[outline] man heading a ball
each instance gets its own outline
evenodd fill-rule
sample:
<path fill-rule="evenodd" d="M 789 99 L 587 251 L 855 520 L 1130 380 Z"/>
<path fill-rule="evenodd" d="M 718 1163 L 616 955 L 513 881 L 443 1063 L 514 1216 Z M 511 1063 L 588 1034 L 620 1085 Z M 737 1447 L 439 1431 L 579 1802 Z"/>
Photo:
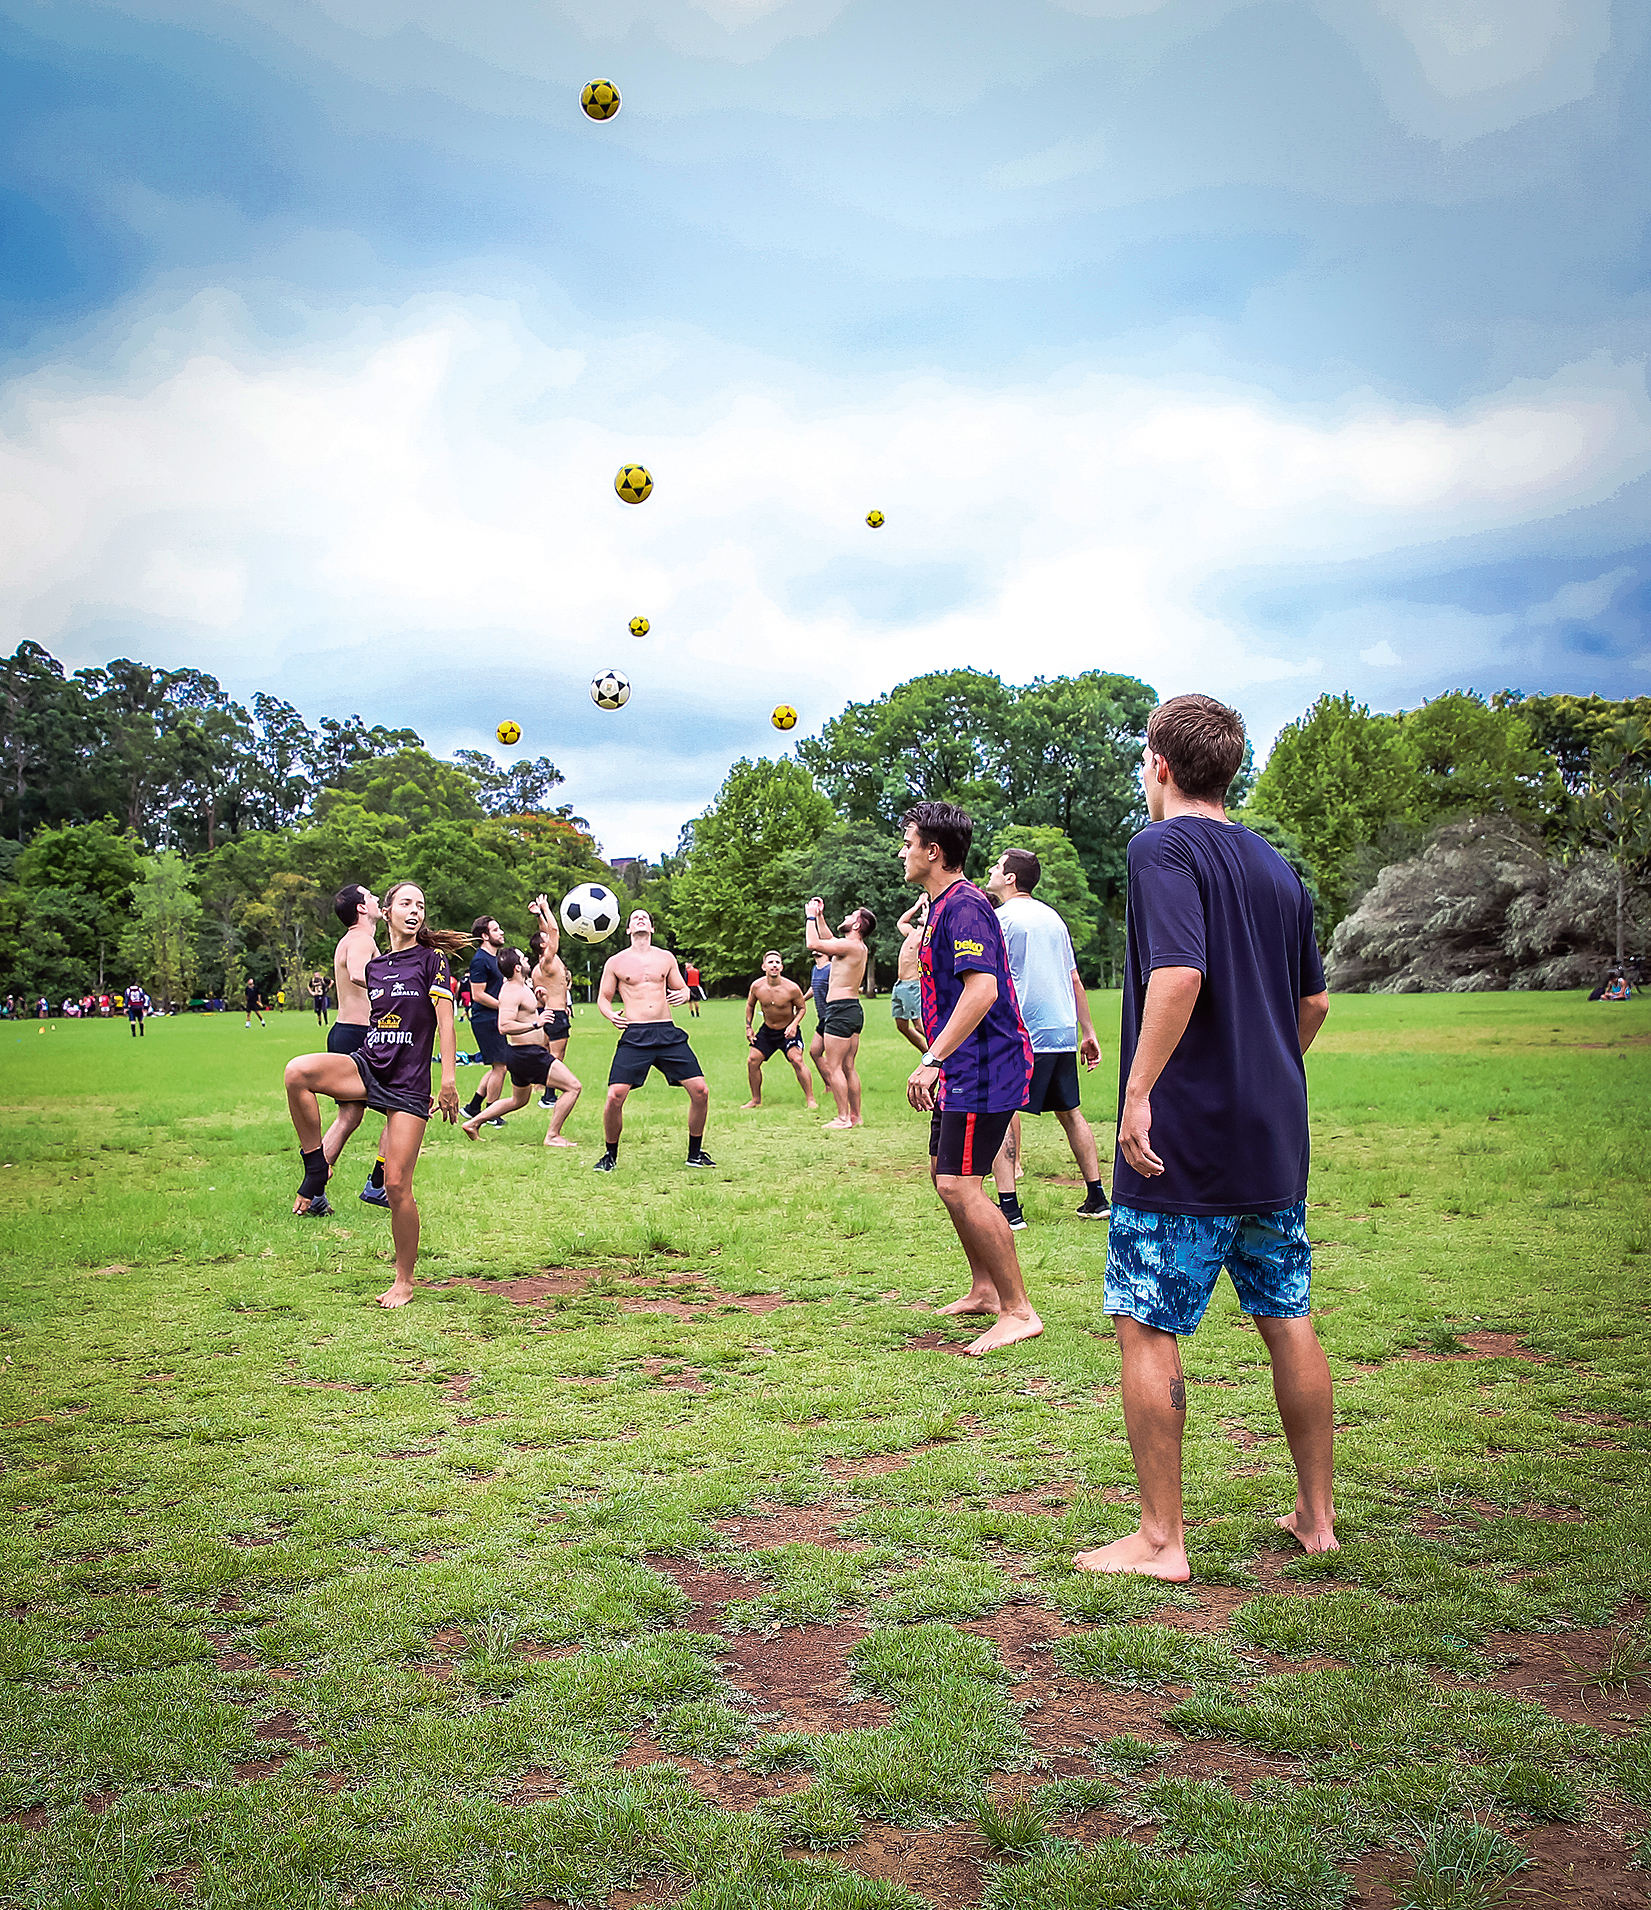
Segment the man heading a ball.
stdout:
<path fill-rule="evenodd" d="M 652 947 L 653 924 L 646 910 L 637 909 L 628 920 L 629 949 L 606 960 L 597 991 L 597 1008 L 621 1033 L 611 1067 L 603 1118 L 605 1153 L 594 1165 L 595 1171 L 612 1172 L 616 1168 L 626 1098 L 656 1067 L 670 1085 L 683 1087 L 689 1098 L 688 1165 L 709 1168 L 716 1164 L 703 1150 L 702 1143 L 708 1112 L 708 1087 L 703 1069 L 684 1035 L 671 1018 L 670 1009 L 688 1002 L 689 990 L 674 955 Z M 621 1005 L 616 1013 L 612 1005 L 616 994 Z"/>
<path fill-rule="evenodd" d="M 823 1125 L 827 1129 L 843 1130 L 863 1125 L 857 1055 L 865 1018 L 859 996 L 869 957 L 869 939 L 877 927 L 875 914 L 868 908 L 853 909 L 842 921 L 837 938 L 824 933 L 825 907 L 822 897 L 814 896 L 805 906 L 805 937 L 811 953 L 830 961 L 825 1007 L 819 1028 L 824 1041 L 820 1067 L 837 1106 L 837 1116 Z"/>

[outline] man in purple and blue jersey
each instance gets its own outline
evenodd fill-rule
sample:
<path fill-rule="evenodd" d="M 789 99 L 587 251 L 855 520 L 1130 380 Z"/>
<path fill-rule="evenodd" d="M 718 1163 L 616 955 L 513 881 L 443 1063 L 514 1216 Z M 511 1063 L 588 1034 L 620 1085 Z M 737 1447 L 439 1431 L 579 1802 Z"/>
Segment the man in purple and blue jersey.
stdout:
<path fill-rule="evenodd" d="M 990 899 L 962 874 L 974 828 L 968 813 L 949 803 L 927 802 L 915 806 L 905 815 L 902 860 L 905 880 L 927 891 L 930 906 L 920 951 L 920 995 L 926 1047 L 908 1082 L 908 1099 L 917 1110 L 931 1113 L 931 1175 L 969 1261 L 972 1281 L 968 1295 L 940 1310 L 953 1315 L 997 1314 L 997 1322 L 969 1346 L 970 1354 L 980 1355 L 1040 1334 L 1043 1325 L 1028 1302 L 1008 1221 L 980 1186 L 1025 1098 L 1033 1066 L 1031 1042 L 1021 1021 L 1003 937 Z"/>

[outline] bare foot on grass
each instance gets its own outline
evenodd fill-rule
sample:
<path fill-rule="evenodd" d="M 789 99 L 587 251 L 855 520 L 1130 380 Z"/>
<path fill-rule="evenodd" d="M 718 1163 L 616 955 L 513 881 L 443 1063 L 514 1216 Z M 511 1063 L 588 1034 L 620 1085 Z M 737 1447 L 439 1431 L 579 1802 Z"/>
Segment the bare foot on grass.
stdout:
<path fill-rule="evenodd" d="M 760 1100 L 752 1100 L 740 1104 L 740 1108 L 744 1110 L 759 1109 L 762 1105 Z"/>
<path fill-rule="evenodd" d="M 410 1276 L 404 1277 L 398 1274 L 391 1288 L 379 1296 L 377 1304 L 387 1310 L 406 1306 L 414 1296 L 415 1290 L 414 1282 Z"/>
<path fill-rule="evenodd" d="M 461 1131 L 468 1139 L 475 1141 L 479 1139 L 480 1125 L 480 1120 L 478 1116 L 461 1124 Z"/>
<path fill-rule="evenodd" d="M 1277 1525 L 1296 1539 L 1306 1553 L 1329 1553 L 1341 1550 L 1333 1528 L 1333 1512 L 1325 1523 L 1317 1524 L 1298 1506 L 1292 1513 L 1276 1519 Z"/>
<path fill-rule="evenodd" d="M 854 1125 L 851 1121 L 840 1118 L 835 1118 L 822 1124 L 824 1130 L 830 1130 L 847 1131 Z"/>
<path fill-rule="evenodd" d="M 551 1148 L 560 1148 L 565 1149 L 574 1147 L 576 1144 L 571 1141 L 559 1136 L 547 1136 L 544 1145 Z"/>
<path fill-rule="evenodd" d="M 1072 1559 L 1076 1569 L 1106 1573 L 1134 1573 L 1176 1582 L 1185 1582 L 1191 1578 L 1184 1543 L 1155 1545 L 1138 1530 L 1125 1537 L 1098 1548 L 1079 1553 Z"/>
<path fill-rule="evenodd" d="M 814 1099 L 805 1100 L 805 1111 L 817 1111 L 818 1104 Z"/>
<path fill-rule="evenodd" d="M 975 1286 L 961 1299 L 935 1309 L 936 1313 L 952 1316 L 983 1315 L 996 1315 L 1001 1311 L 994 1288 Z"/>
<path fill-rule="evenodd" d="M 1000 1313 L 997 1322 L 965 1349 L 968 1355 L 977 1357 L 1041 1335 L 1044 1326 L 1038 1316 L 1029 1309 L 1023 1314 Z"/>

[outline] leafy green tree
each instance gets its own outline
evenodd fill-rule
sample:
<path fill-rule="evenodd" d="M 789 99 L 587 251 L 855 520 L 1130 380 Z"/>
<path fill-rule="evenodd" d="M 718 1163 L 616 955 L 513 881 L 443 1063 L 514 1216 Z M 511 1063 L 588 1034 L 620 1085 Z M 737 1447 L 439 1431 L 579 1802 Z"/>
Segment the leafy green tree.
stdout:
<path fill-rule="evenodd" d="M 831 804 L 804 767 L 792 760 L 741 759 L 732 766 L 712 806 L 695 821 L 693 847 L 682 874 L 673 881 L 673 901 L 679 952 L 690 953 L 710 981 L 749 977 L 772 942 L 775 907 L 785 893 L 780 884 L 791 874 L 785 859 L 798 850 L 811 848 L 832 820 Z"/>
<path fill-rule="evenodd" d="M 116 909 L 126 909 L 141 873 L 142 845 L 138 838 L 109 819 L 81 824 L 70 823 L 37 829 L 13 866 L 13 879 L 25 888 L 55 887 L 81 891 Z"/>
<path fill-rule="evenodd" d="M 1515 707 L 1495 707 L 1472 691 L 1452 691 L 1397 716 L 1400 735 L 1415 764 L 1418 778 L 1410 799 L 1414 821 L 1427 828 L 1461 816 L 1501 814 L 1531 821 L 1564 808 L 1564 788 L 1554 765 L 1536 745 L 1530 726 Z"/>
<path fill-rule="evenodd" d="M 452 760 L 474 780 L 482 809 L 491 816 L 510 816 L 545 812 L 551 792 L 566 780 L 547 756 L 500 767 L 485 751 L 459 750 Z"/>
<path fill-rule="evenodd" d="M 80 815 L 86 798 L 85 781 L 87 715 L 85 694 L 79 681 L 67 679 L 62 665 L 37 643 L 24 640 L 10 659 L 0 660 L 0 828 L 21 843 L 36 825 Z"/>
<path fill-rule="evenodd" d="M 323 791 L 314 802 L 315 815 L 324 819 L 341 801 L 353 800 L 369 813 L 387 817 L 387 833 L 394 837 L 412 835 L 438 822 L 468 822 L 481 820 L 483 812 L 474 778 L 458 765 L 441 761 L 420 746 L 407 745 L 383 756 L 364 756 L 348 766 L 339 784 Z"/>
<path fill-rule="evenodd" d="M 1037 854 L 1042 870 L 1036 892 L 1036 898 L 1055 910 L 1066 924 L 1082 972 L 1084 960 L 1093 947 L 1101 910 L 1075 848 L 1063 831 L 1056 827 L 1015 823 L 998 830 L 987 852 L 988 864 L 994 863 L 1007 849 L 1018 848 Z"/>
<path fill-rule="evenodd" d="M 1530 695 L 1507 689 L 1492 696 L 1492 708 L 1510 710 L 1525 723 L 1537 748 L 1551 761 L 1569 793 L 1580 796 L 1591 781 L 1593 751 L 1618 723 L 1632 717 L 1651 724 L 1651 697 L 1612 700 L 1595 695 Z"/>
<path fill-rule="evenodd" d="M 895 925 L 900 914 L 918 898 L 918 891 L 906 885 L 897 853 L 899 838 L 879 821 L 835 822 L 812 844 L 791 854 L 776 872 L 768 936 L 762 946 L 780 949 L 794 978 L 805 981 L 813 966 L 803 939 L 803 904 L 816 892 L 825 900 L 828 920 L 833 928 L 854 907 L 869 907 L 878 918 L 873 937 L 874 971 L 867 976 L 868 987 L 891 974 L 897 958 L 900 938 Z"/>
<path fill-rule="evenodd" d="M 1651 724 L 1634 715 L 1619 720 L 1595 742 L 1591 755 L 1589 780 L 1579 805 L 1585 836 L 1608 853 L 1615 871 L 1615 950 L 1619 964 L 1625 957 L 1628 888 L 1632 874 L 1651 860 Z"/>
<path fill-rule="evenodd" d="M 123 939 L 121 953 L 155 998 L 187 1003 L 197 979 L 197 932 L 202 909 L 186 861 L 174 850 L 164 849 L 142 861 L 134 896 L 132 922 Z"/>
<path fill-rule="evenodd" d="M 1346 911 L 1351 884 L 1350 861 L 1361 846 L 1373 840 L 1393 817 L 1411 820 L 1421 799 L 1420 773 L 1395 718 L 1372 713 L 1347 694 L 1322 696 L 1302 717 L 1282 731 L 1257 781 L 1242 820 L 1270 816 L 1299 840 L 1318 878 L 1325 914 L 1322 930 L 1327 936 Z"/>

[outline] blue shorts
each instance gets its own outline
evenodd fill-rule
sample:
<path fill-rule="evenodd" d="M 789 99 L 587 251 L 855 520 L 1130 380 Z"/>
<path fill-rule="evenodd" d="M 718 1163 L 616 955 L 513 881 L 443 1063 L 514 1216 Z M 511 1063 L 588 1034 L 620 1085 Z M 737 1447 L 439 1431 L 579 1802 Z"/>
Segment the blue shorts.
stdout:
<path fill-rule="evenodd" d="M 1142 1210 L 1116 1203 L 1112 1207 L 1105 1274 L 1104 1312 L 1125 1315 L 1172 1335 L 1187 1336 L 1194 1332 L 1212 1296 L 1224 1264 L 1246 1315 L 1278 1318 L 1302 1318 L 1310 1313 L 1311 1252 L 1306 1231 L 1306 1202 L 1265 1213 L 1198 1216 Z"/>

